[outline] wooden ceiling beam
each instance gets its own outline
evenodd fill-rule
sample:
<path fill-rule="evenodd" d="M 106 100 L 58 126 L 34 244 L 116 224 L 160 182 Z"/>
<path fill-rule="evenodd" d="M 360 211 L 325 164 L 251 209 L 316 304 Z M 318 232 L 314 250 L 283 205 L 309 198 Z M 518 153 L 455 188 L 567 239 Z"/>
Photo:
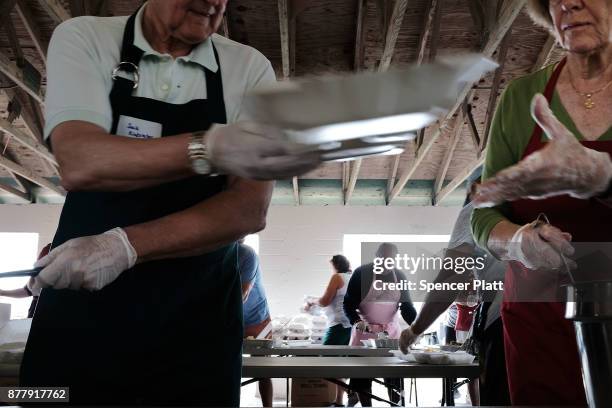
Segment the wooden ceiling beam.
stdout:
<path fill-rule="evenodd" d="M 2 0 L 0 3 L 0 29 L 5 22 L 7 21 L 5 20 L 10 20 L 10 14 L 15 6 L 16 0 Z"/>
<path fill-rule="evenodd" d="M 70 14 L 63 6 L 59 0 L 37 0 L 40 5 L 56 24 L 59 24 L 71 18 Z"/>
<path fill-rule="evenodd" d="M 468 97 L 464 102 L 462 108 L 464 117 L 467 119 L 468 126 L 470 131 L 470 135 L 472 139 L 475 149 L 479 151 L 481 144 L 481 138 L 478 131 L 472 112 L 472 107 L 469 101 L 472 97 Z"/>
<path fill-rule="evenodd" d="M 24 204 L 28 204 L 32 202 L 31 196 L 30 193 L 21 191 L 11 186 L 1 183 L 0 184 L 0 190 L 1 190 L 10 194 L 20 199 Z"/>
<path fill-rule="evenodd" d="M 12 125 L 9 121 L 0 118 L 0 129 L 10 135 L 15 140 L 55 166 L 59 165 L 58 164 L 54 157 L 45 146 L 32 138 L 24 132 Z"/>
<path fill-rule="evenodd" d="M 344 196 L 344 205 L 348 205 L 354 191 L 358 177 L 362 162 L 362 159 L 357 159 L 352 162 L 352 165 L 349 166 L 350 172 L 348 183 Z"/>
<path fill-rule="evenodd" d="M 278 0 L 279 19 L 281 44 L 282 66 L 282 75 L 283 79 L 289 79 L 294 71 L 295 51 L 295 47 L 291 45 L 295 45 L 295 19 L 291 10 L 291 0 Z"/>
<path fill-rule="evenodd" d="M 427 43 L 433 27 L 434 19 L 436 15 L 438 6 L 438 0 L 429 0 L 425 13 L 425 21 L 417 45 L 417 55 L 416 64 L 419 65 L 423 63 L 425 58 L 425 54 L 427 49 Z M 439 29 L 439 23 L 438 26 Z"/>
<path fill-rule="evenodd" d="M 397 175 L 399 168 L 401 153 L 395 156 L 390 158 L 390 171 L 389 176 L 387 182 L 385 198 L 386 205 L 389 203 L 389 195 L 397 179 Z"/>
<path fill-rule="evenodd" d="M 445 154 L 436 176 L 433 187 L 432 196 L 432 205 L 437 205 L 438 203 L 437 197 L 442 187 L 455 152 L 457 146 L 460 139 L 464 124 L 464 115 L 462 113 L 457 115 L 454 122 L 454 126 L 451 132 L 450 138 L 450 142 L 447 146 Z"/>
<path fill-rule="evenodd" d="M 298 206 L 302 203 L 300 203 L 299 188 L 299 182 L 298 177 L 293 177 L 292 180 L 293 193 L 294 197 L 294 202 L 296 206 Z"/>
<path fill-rule="evenodd" d="M 30 181 L 59 195 L 64 196 L 65 192 L 61 187 L 56 185 L 48 180 L 38 175 L 32 171 L 14 162 L 3 156 L 0 156 L 0 166 L 13 173 L 17 174 L 22 177 Z"/>
<path fill-rule="evenodd" d="M 35 21 L 25 0 L 18 0 L 16 4 L 15 9 L 31 39 L 44 65 L 46 66 L 48 43 L 41 35 L 38 25 Z"/>
<path fill-rule="evenodd" d="M 29 84 L 25 82 L 24 76 L 23 72 L 19 69 L 15 63 L 11 62 L 10 58 L 0 51 L 0 72 L 5 75 L 19 87 L 25 91 L 30 95 L 40 104 L 44 104 L 44 97 L 40 90 L 36 89 Z"/>
<path fill-rule="evenodd" d="M 476 159 L 471 162 L 462 170 L 443 188 L 440 191 L 436 196 L 436 202 L 439 203 L 441 202 L 464 182 L 474 171 L 484 163 L 485 158 L 485 154 L 480 154 Z"/>
<path fill-rule="evenodd" d="M 425 157 L 433 147 L 436 141 L 440 136 L 443 130 L 456 112 L 460 108 L 463 101 L 467 96 L 471 90 L 473 84 L 467 84 L 460 93 L 454 105 L 440 122 L 429 139 L 422 146 L 417 157 L 410 167 L 404 169 L 398 181 L 392 190 L 389 201 L 397 197 L 407 183 L 414 174 L 419 165 L 423 162 Z M 498 23 L 494 31 L 490 34 L 486 44 L 483 48 L 483 55 L 490 57 L 499 46 L 502 40 L 513 24 L 527 0 L 510 0 L 505 3 L 499 15 Z"/>
<path fill-rule="evenodd" d="M 497 103 L 498 95 L 504 68 L 511 35 L 511 30 L 509 30 L 502 42 L 499 49 L 497 61 L 499 65 L 495 72 L 490 93 L 487 107 L 484 133 L 480 143 L 480 150 L 483 151 L 487 145 L 489 134 Z"/>
<path fill-rule="evenodd" d="M 393 56 L 395 52 L 395 48 L 397 40 L 407 8 L 408 0 L 394 0 L 393 5 L 386 24 L 386 30 L 383 51 L 378 69 L 379 72 L 384 72 L 390 67 Z"/>
<path fill-rule="evenodd" d="M 555 38 L 551 35 L 549 35 L 539 54 L 535 63 L 532 69 L 532 72 L 538 71 L 547 65 L 551 58 L 557 46 Z"/>
<path fill-rule="evenodd" d="M 367 0 L 357 0 L 357 19 L 355 36 L 354 59 L 354 70 L 359 71 L 363 68 L 365 52 L 365 21 L 367 5 Z"/>

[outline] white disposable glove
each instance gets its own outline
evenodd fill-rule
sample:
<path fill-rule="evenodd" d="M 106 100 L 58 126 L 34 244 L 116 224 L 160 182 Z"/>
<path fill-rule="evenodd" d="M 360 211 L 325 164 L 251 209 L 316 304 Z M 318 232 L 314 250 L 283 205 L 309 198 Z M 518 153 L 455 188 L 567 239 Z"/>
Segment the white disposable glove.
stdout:
<path fill-rule="evenodd" d="M 101 234 L 76 238 L 68 241 L 53 250 L 46 256 L 38 261 L 34 266 L 43 268 L 37 277 L 31 279 L 28 286 L 34 295 L 40 294 L 42 287 L 52 287 L 56 289 L 74 289 L 99 290 L 112 282 L 124 271 L 132 267 L 136 263 L 137 255 L 126 234 L 122 228 L 116 228 Z"/>
<path fill-rule="evenodd" d="M 501 258 L 504 260 L 520 261 L 526 268 L 534 270 L 541 269 L 554 270 L 562 267 L 567 264 L 571 268 L 575 267 L 575 262 L 567 258 L 574 254 L 574 249 L 570 242 L 572 236 L 549 224 L 536 221 L 525 225 L 518 229 L 507 246 L 507 253 Z"/>
<path fill-rule="evenodd" d="M 303 174 L 317 167 L 321 162 L 320 155 L 309 146 L 286 141 L 281 131 L 277 128 L 252 122 L 239 122 L 228 125 L 213 125 L 207 135 L 207 140 L 211 161 L 216 168 L 223 172 L 245 178 L 265 180 L 282 179 Z"/>
<path fill-rule="evenodd" d="M 368 327 L 367 323 L 362 320 L 358 320 L 354 325 L 355 329 L 358 331 L 365 332 L 369 331 L 369 327 Z"/>
<path fill-rule="evenodd" d="M 420 334 L 416 334 L 410 326 L 402 331 L 400 337 L 399 342 L 399 346 L 402 353 L 406 354 L 408 353 L 408 349 L 411 345 L 415 343 L 420 336 Z"/>
<path fill-rule="evenodd" d="M 581 145 L 574 135 L 556 118 L 550 109 L 546 98 L 539 94 L 532 100 L 532 116 L 550 139 L 546 146 L 527 157 L 519 163 L 500 172 L 474 188 L 473 204 L 477 207 L 486 207 L 523 198 L 539 199 L 557 195 L 568 194 L 573 197 L 583 199 L 592 197 L 607 190 L 612 180 L 612 161 L 607 153 L 593 150 Z"/>

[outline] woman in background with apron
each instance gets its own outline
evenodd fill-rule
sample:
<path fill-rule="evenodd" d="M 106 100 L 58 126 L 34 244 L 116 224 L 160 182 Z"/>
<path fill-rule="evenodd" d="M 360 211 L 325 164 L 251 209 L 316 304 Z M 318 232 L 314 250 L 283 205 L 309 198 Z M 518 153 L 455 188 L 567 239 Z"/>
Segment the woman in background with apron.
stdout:
<path fill-rule="evenodd" d="M 401 333 L 397 312 L 401 309 L 401 314 L 406 323 L 410 325 L 416 317 L 416 313 L 407 290 L 378 290 L 379 285 L 375 285 L 376 281 L 394 283 L 407 280 L 401 271 L 395 269 L 385 270 L 380 274 L 375 274 L 373 263 L 358 267 L 353 273 L 349 282 L 344 302 L 344 310 L 352 326 L 350 346 L 362 346 L 362 340 L 377 339 L 381 333 L 390 339 L 399 339 Z M 371 398 L 367 393 L 371 393 L 371 379 L 351 379 L 351 385 L 358 393 L 362 406 L 371 406 Z M 397 247 L 389 243 L 382 243 L 376 253 L 376 258 L 395 258 L 398 253 Z M 400 399 L 400 395 L 391 388 L 399 389 L 400 379 L 383 379 L 388 387 L 390 401 L 397 403 Z"/>

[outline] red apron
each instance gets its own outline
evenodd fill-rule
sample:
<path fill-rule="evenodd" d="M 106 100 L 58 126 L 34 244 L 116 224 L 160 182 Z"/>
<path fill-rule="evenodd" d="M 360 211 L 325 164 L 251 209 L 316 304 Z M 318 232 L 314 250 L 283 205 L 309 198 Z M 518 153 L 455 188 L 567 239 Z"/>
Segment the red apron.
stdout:
<path fill-rule="evenodd" d="M 564 318 L 565 304 L 557 302 L 508 302 L 514 293 L 520 297 L 521 287 L 533 279 L 533 273 L 518 262 L 513 262 L 506 274 L 502 310 L 505 349 L 509 388 L 513 405 L 585 406 L 586 402 L 574 329 L 572 323 Z M 540 213 L 545 213 L 552 225 L 572 234 L 573 242 L 612 242 L 612 229 L 603 227 L 612 217 L 612 209 L 597 200 L 581 200 L 564 195 L 542 200 L 520 200 L 510 203 L 512 222 L 523 225 L 534 221 Z M 541 128 L 536 124 L 523 158 L 543 147 Z M 544 95 L 550 103 L 560 74 L 565 64 L 563 59 L 555 70 L 546 87 Z M 612 155 L 612 141 L 582 141 L 583 145 L 595 150 L 607 152 Z M 551 287 L 557 286 L 559 277 L 551 277 Z"/>

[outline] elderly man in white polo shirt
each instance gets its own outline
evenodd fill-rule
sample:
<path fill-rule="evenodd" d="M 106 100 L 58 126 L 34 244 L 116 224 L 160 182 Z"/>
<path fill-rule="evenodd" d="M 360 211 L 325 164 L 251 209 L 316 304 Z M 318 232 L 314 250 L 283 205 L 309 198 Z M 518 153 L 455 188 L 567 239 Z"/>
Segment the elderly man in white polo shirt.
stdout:
<path fill-rule="evenodd" d="M 71 404 L 153 404 L 239 406 L 242 324 L 240 279 L 236 271 L 236 239 L 263 229 L 273 184 L 261 180 L 292 176 L 317 166 L 318 158 L 309 154 L 295 154 L 295 145 L 278 140 L 278 130 L 247 121 L 242 102 L 246 91 L 275 80 L 269 61 L 260 52 L 215 34 L 222 20 L 227 0 L 151 0 L 130 17 L 79 17 L 65 22 L 56 29 L 49 48 L 45 135 L 59 162 L 63 182 L 68 192 L 51 253 L 36 265 L 43 270 L 29 285 L 35 292 L 42 290 L 21 369 L 22 386 L 69 386 Z"/>

